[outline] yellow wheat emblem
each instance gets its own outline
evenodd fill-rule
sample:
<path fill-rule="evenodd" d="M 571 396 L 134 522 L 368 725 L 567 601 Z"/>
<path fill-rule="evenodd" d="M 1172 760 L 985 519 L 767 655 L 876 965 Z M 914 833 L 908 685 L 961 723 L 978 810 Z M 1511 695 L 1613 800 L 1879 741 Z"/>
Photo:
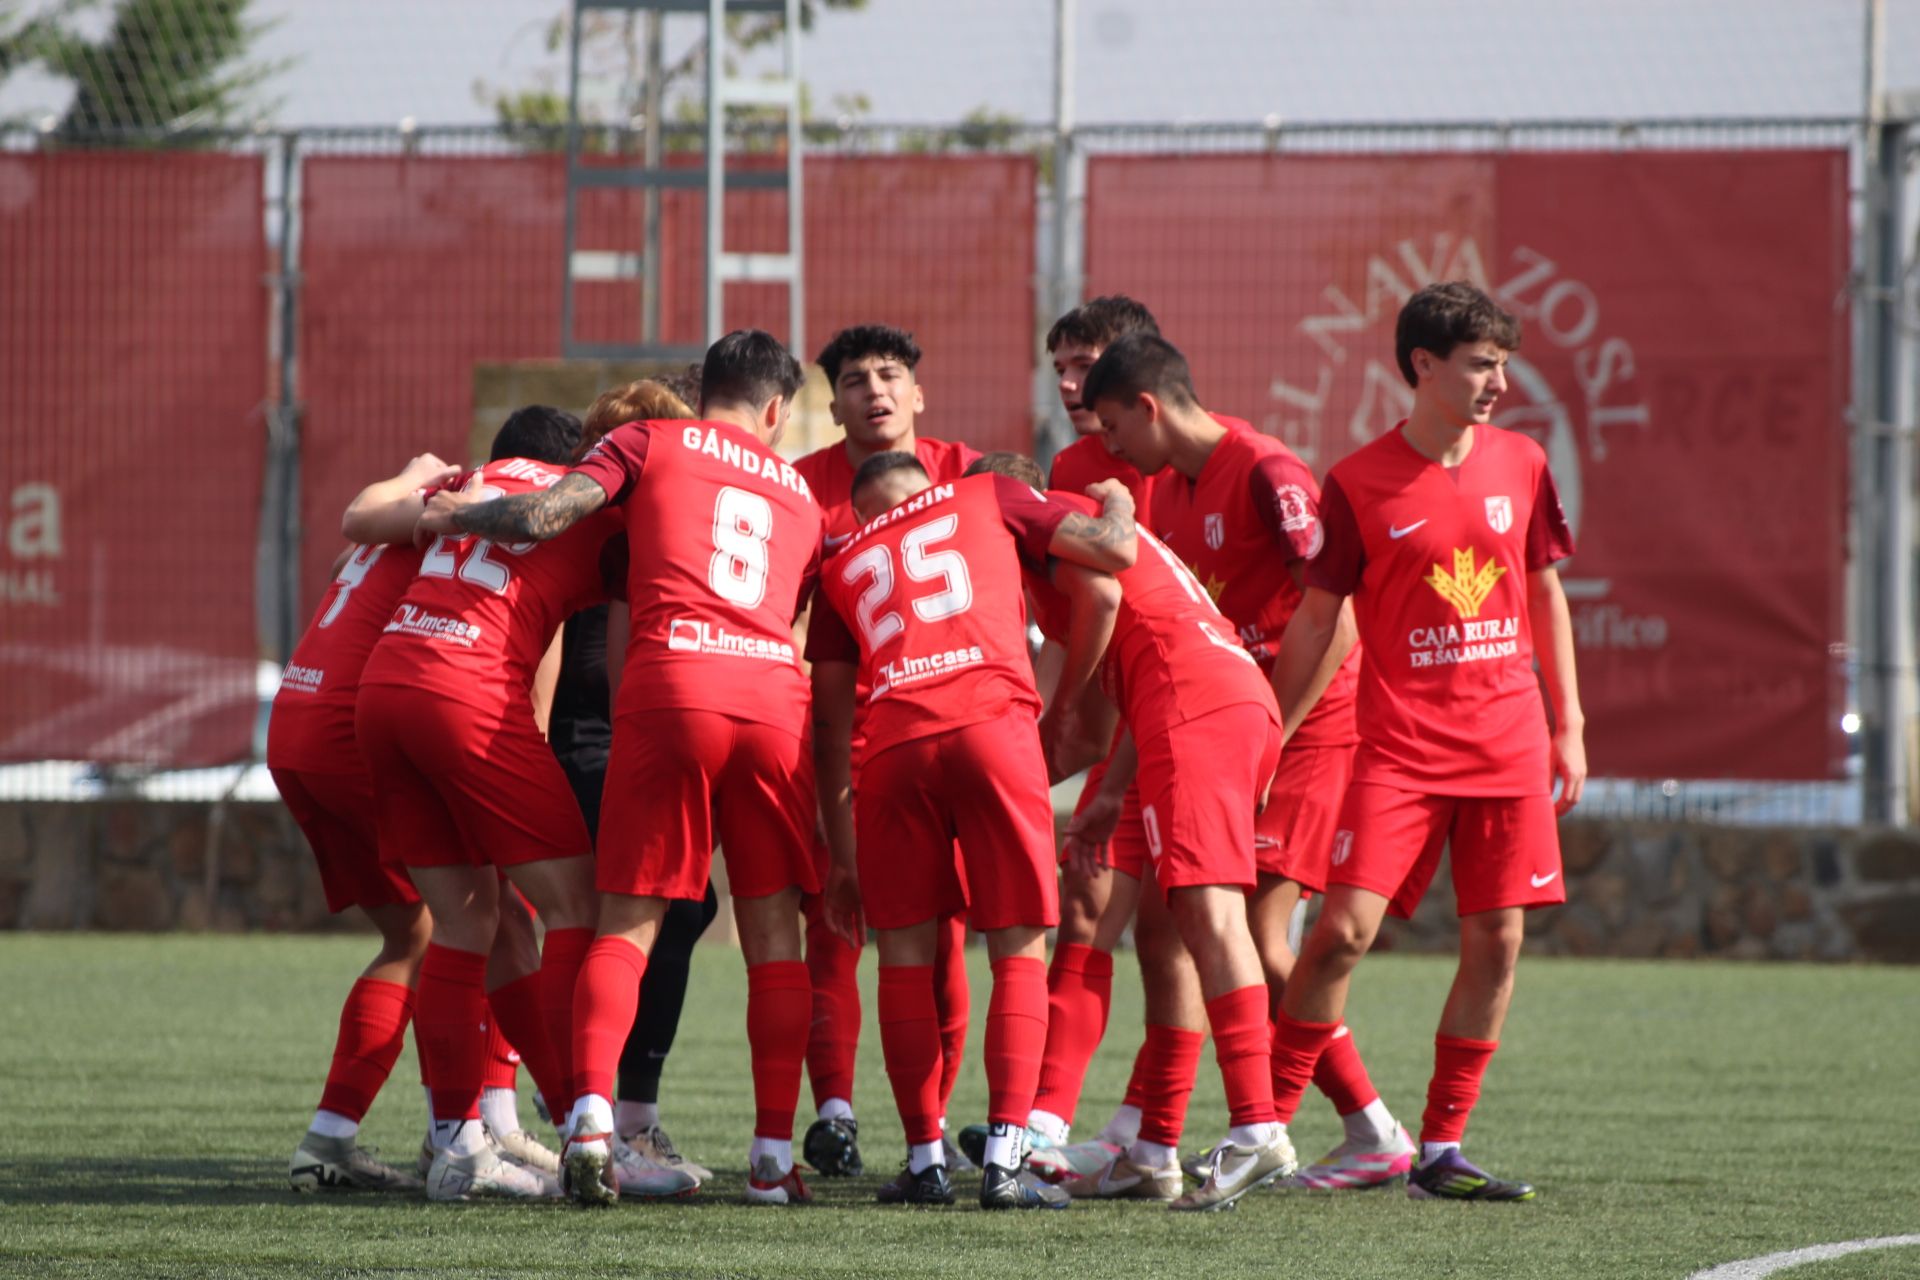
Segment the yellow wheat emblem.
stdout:
<path fill-rule="evenodd" d="M 1497 582 L 1508 571 L 1491 557 L 1476 569 L 1472 549 L 1454 549 L 1454 569 L 1450 575 L 1437 563 L 1430 574 L 1424 580 L 1464 618 L 1477 618 L 1481 607 Z"/>

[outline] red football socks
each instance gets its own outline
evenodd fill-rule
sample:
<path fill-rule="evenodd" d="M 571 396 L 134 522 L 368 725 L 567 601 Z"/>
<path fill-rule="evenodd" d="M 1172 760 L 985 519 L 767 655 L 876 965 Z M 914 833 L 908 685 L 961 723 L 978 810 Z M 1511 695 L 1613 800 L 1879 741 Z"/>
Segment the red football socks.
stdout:
<path fill-rule="evenodd" d="M 551 1113 L 563 1114 L 570 1102 L 572 1083 L 552 1042 L 543 1004 L 544 987 L 538 970 L 487 993 L 493 1017 L 489 1021 L 501 1038 L 501 1044 L 516 1049 Z M 499 1067 L 490 1057 L 493 1045 L 490 1037 L 486 1084 L 493 1088 Z M 511 1069 L 507 1069 L 506 1088 L 513 1084 Z"/>
<path fill-rule="evenodd" d="M 756 1114 L 755 1137 L 791 1141 L 812 1006 L 810 979 L 805 963 L 795 960 L 748 966 L 747 1028 L 753 1076 Z"/>
<path fill-rule="evenodd" d="M 1332 1035 L 1314 1069 L 1313 1084 L 1329 1099 L 1338 1115 L 1346 1116 L 1362 1110 L 1381 1096 L 1372 1082 L 1348 1027 L 1343 1022 Z"/>
<path fill-rule="evenodd" d="M 989 1123 L 1024 1126 L 1032 1106 L 1047 1038 L 1047 979 L 1045 962 L 1033 957 L 1011 956 L 992 962 L 994 981 L 985 1036 L 985 1063 L 989 1086 Z"/>
<path fill-rule="evenodd" d="M 403 1046 L 406 1027 L 412 1015 L 413 991 L 404 985 L 364 977 L 355 982 L 341 1010 L 336 1045 L 319 1107 L 356 1122 L 361 1120 L 390 1073 Z"/>
<path fill-rule="evenodd" d="M 1436 1036 L 1435 1069 L 1429 1087 L 1427 1104 L 1423 1114 L 1420 1139 L 1423 1143 L 1462 1142 L 1470 1113 L 1479 1095 L 1482 1078 L 1497 1047 L 1497 1042 L 1441 1035 Z"/>
<path fill-rule="evenodd" d="M 1207 1011 L 1229 1110 L 1230 1123 L 1236 1127 L 1275 1121 L 1271 1069 L 1271 1030 L 1267 1020 L 1268 991 L 1264 982 L 1232 990 L 1207 1002 Z"/>
<path fill-rule="evenodd" d="M 483 985 L 488 956 L 430 943 L 423 959 L 415 1005 L 415 1033 L 431 1084 L 434 1118 L 443 1121 L 477 1119 L 485 1062 L 487 1003 Z"/>
<path fill-rule="evenodd" d="M 932 966 L 881 966 L 879 973 L 878 1007 L 884 1058 L 908 1144 L 933 1143 L 940 1139 L 939 1091 L 941 1071 L 941 1051 Z"/>
<path fill-rule="evenodd" d="M 1111 955 L 1081 944 L 1062 944 L 1056 948 L 1048 974 L 1048 1032 L 1034 1105 L 1072 1124 L 1088 1066 L 1103 1036 L 1111 1006 L 1113 963 Z"/>
<path fill-rule="evenodd" d="M 1205 1038 L 1205 1033 L 1176 1026 L 1147 1025 L 1145 1042 L 1136 1060 L 1134 1083 L 1130 1085 L 1126 1103 L 1137 1106 L 1142 1114 L 1138 1138 L 1170 1147 L 1178 1145 Z"/>
<path fill-rule="evenodd" d="M 486 1066 L 482 1084 L 485 1089 L 515 1089 L 520 1058 L 505 1033 L 500 1003 L 490 994 L 491 1013 L 488 1019 L 488 1034 L 486 1046 Z"/>
<path fill-rule="evenodd" d="M 574 1001 L 578 977 L 588 951 L 595 941 L 595 931 L 590 928 L 549 928 L 543 944 L 540 986 L 548 1032 L 556 1056 L 560 1079 L 577 1087 L 578 1082 L 573 1060 Z M 575 1095 L 571 1091 L 561 1103 L 550 1105 L 550 1114 L 557 1114 L 552 1105 L 570 1109 Z M 633 1023 L 630 1009 L 628 1019 L 621 1029 L 622 1044 Z"/>
<path fill-rule="evenodd" d="M 1271 1083 L 1275 1113 L 1281 1123 L 1289 1123 L 1296 1114 L 1307 1087 L 1314 1079 L 1317 1066 L 1329 1041 L 1340 1024 L 1336 1022 L 1318 1023 L 1295 1020 L 1283 1011 L 1276 1015 L 1273 1025 L 1271 1051 Z"/>
<path fill-rule="evenodd" d="M 862 1013 L 857 977 L 860 952 L 828 929 L 823 920 L 809 922 L 806 934 L 806 961 L 812 993 L 811 1026 L 805 1049 L 806 1065 L 816 1108 L 832 1097 L 851 1101 Z"/>
<path fill-rule="evenodd" d="M 612 1099 L 619 1057 L 637 1012 L 641 982 L 647 966 L 646 954 L 624 937 L 608 936 L 594 939 L 579 967 L 573 995 L 571 1045 L 574 1070 L 572 1089 L 575 1096 L 595 1095 Z"/>
<path fill-rule="evenodd" d="M 935 998 L 939 1015 L 942 1052 L 942 1071 L 940 1091 L 941 1113 L 944 1117 L 961 1070 L 970 1019 L 970 993 L 965 957 L 966 924 L 963 916 L 957 914 L 941 920 L 934 968 Z"/>

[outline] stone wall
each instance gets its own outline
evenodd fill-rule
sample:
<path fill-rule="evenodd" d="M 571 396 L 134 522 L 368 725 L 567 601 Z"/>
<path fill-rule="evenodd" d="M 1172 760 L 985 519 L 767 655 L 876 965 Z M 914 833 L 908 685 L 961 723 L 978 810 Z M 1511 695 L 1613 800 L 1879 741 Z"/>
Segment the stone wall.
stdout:
<path fill-rule="evenodd" d="M 1569 903 L 1533 914 L 1528 949 L 1541 954 L 1920 962 L 1920 834 L 1869 830 L 1773 830 L 1573 821 L 1561 827 Z M 0 803 L 0 928 L 133 930 L 318 930 L 364 928 L 356 915 L 330 917 L 304 839 L 278 803 L 193 804 L 128 801 L 119 803 Z M 1444 867 L 1413 921 L 1390 924 L 1380 944 L 1389 949 L 1451 951 L 1456 931 L 1450 881 Z"/>

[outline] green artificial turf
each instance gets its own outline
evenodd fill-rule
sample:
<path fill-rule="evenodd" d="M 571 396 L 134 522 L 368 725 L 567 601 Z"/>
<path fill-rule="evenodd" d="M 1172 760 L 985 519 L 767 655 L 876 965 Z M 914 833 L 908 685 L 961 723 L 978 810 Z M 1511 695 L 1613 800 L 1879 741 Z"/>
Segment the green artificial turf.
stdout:
<path fill-rule="evenodd" d="M 697 952 L 687 1015 L 664 1081 L 663 1120 L 687 1155 L 718 1168 L 718 1181 L 687 1202 L 588 1213 L 565 1204 L 440 1206 L 402 1197 L 293 1195 L 286 1162 L 320 1092 L 340 1000 L 374 946 L 365 938 L 0 935 L 0 1272 L 50 1279 L 86 1276 L 1053 1276 L 1502 1277 L 1680 1278 L 1711 1264 L 1817 1243 L 1920 1232 L 1920 1174 L 1913 1152 L 1920 1059 L 1920 975 L 1909 969 L 1529 960 L 1467 1147 L 1490 1171 L 1535 1181 L 1542 1196 L 1531 1206 L 1412 1203 L 1401 1193 L 1255 1193 L 1234 1213 L 1182 1217 L 1148 1204 L 1081 1204 L 1062 1214 L 982 1215 L 967 1200 L 949 1210 L 883 1209 L 870 1198 L 904 1151 L 879 1055 L 870 948 L 862 978 L 869 996 L 857 1097 L 867 1178 L 817 1182 L 814 1208 L 786 1209 L 737 1205 L 752 1114 L 744 1035 L 745 981 L 737 953 L 716 945 Z M 1416 1129 L 1449 962 L 1386 954 L 1362 966 L 1348 1016 L 1388 1105 Z M 1076 1134 L 1091 1137 L 1119 1098 L 1139 1035 L 1139 990 L 1129 954 L 1119 962 L 1111 1028 L 1091 1071 Z M 408 1159 L 419 1143 L 424 1111 L 410 1048 L 363 1129 L 363 1140 Z M 1920 1248 L 1828 1260 L 1784 1275 L 1814 1280 L 1920 1276 Z M 956 1125 L 984 1111 L 978 1042 L 988 993 L 984 952 L 974 950 L 975 1035 L 955 1106 Z M 1212 1143 L 1225 1121 L 1210 1051 L 1190 1111 L 1188 1147 Z M 1303 1159 L 1338 1141 L 1338 1122 L 1313 1094 L 1292 1129 Z"/>

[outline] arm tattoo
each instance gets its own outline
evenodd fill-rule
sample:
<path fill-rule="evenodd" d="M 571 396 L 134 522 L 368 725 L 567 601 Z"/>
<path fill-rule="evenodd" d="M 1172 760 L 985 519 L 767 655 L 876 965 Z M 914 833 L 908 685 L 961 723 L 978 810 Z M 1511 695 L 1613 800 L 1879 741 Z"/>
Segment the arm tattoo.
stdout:
<path fill-rule="evenodd" d="M 1113 548 L 1124 544 L 1136 537 L 1136 530 L 1130 511 L 1117 513 L 1110 508 L 1100 517 L 1091 517 L 1078 512 L 1071 513 L 1059 524 L 1060 531 L 1100 548 Z"/>
<path fill-rule="evenodd" d="M 551 539 L 606 503 L 607 492 L 596 482 L 579 474 L 569 474 L 549 489 L 508 496 L 459 508 L 452 519 L 460 529 L 499 542 Z"/>

